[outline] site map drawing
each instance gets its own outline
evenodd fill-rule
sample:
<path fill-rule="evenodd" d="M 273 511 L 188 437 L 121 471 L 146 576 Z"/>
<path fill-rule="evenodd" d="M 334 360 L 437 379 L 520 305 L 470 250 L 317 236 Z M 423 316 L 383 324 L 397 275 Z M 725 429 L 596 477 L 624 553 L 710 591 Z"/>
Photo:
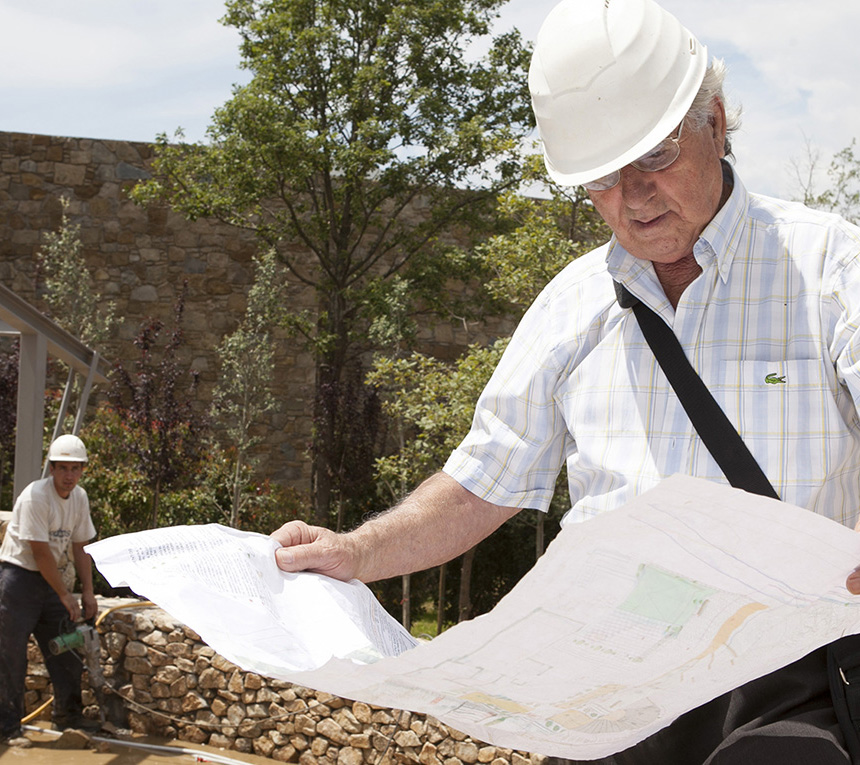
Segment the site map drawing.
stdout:
<path fill-rule="evenodd" d="M 153 550 L 172 535 L 207 535 L 207 544 L 235 546 L 237 532 L 216 527 L 182 527 L 140 533 L 161 538 L 124 535 L 99 542 L 87 548 L 110 583 L 124 582 L 188 624 L 217 651 L 244 668 L 353 699 L 430 714 L 482 741 L 510 748 L 575 759 L 596 759 L 631 746 L 686 712 L 747 681 L 770 672 L 843 635 L 860 632 L 860 602 L 843 587 L 846 576 L 860 561 L 860 535 L 800 508 L 697 479 L 674 476 L 617 511 L 562 530 L 536 565 L 492 612 L 452 628 L 431 641 L 416 645 L 390 616 L 368 605 L 366 587 L 315 577 L 310 600 L 289 595 L 312 575 L 283 575 L 274 565 L 272 540 L 255 534 L 243 560 L 251 573 L 230 573 L 263 586 L 272 604 L 293 600 L 289 607 L 254 606 L 244 593 L 245 617 L 225 625 L 219 614 L 230 613 L 237 588 L 209 589 L 191 605 L 179 590 L 173 566 L 181 566 L 190 591 L 197 586 L 193 566 L 130 553 L 144 544 Z M 352 626 L 341 645 L 326 645 L 327 655 L 307 651 L 305 636 L 316 642 L 320 623 Z M 206 568 L 222 556 L 209 554 Z M 335 596 L 319 596 L 331 587 Z"/>

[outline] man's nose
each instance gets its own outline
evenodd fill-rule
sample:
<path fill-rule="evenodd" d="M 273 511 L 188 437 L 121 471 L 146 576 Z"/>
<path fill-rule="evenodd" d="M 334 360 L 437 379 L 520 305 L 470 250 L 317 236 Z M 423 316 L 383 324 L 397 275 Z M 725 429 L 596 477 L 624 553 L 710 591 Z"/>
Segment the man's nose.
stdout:
<path fill-rule="evenodd" d="M 621 179 L 619 183 L 624 201 L 628 208 L 638 209 L 646 205 L 656 193 L 656 181 L 655 174 L 639 170 L 629 165 L 621 169 Z"/>

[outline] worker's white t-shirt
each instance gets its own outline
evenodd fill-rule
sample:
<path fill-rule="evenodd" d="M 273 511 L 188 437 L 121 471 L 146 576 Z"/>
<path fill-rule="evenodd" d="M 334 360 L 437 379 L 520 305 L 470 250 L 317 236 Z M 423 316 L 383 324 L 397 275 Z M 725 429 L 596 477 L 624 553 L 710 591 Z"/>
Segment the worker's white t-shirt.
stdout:
<path fill-rule="evenodd" d="M 15 504 L 0 551 L 0 559 L 33 571 L 39 571 L 29 542 L 47 542 L 60 571 L 65 572 L 72 564 L 71 546 L 73 542 L 87 542 L 97 535 L 90 516 L 88 498 L 84 489 L 79 486 L 74 488 L 67 499 L 61 498 L 54 487 L 53 477 L 49 477 L 31 482 L 22 492 Z"/>

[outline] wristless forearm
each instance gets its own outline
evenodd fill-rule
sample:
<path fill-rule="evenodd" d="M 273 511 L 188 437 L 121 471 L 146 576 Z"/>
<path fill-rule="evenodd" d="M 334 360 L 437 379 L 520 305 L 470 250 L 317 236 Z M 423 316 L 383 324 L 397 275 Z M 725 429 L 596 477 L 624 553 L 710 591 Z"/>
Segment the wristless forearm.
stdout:
<path fill-rule="evenodd" d="M 463 488 L 449 476 L 439 473 L 427 480 L 396 507 L 364 524 L 346 536 L 344 542 L 351 546 L 356 560 L 357 578 L 368 582 L 423 570 L 451 560 L 470 549 L 517 512 L 517 508 L 502 508 L 480 499 Z"/>

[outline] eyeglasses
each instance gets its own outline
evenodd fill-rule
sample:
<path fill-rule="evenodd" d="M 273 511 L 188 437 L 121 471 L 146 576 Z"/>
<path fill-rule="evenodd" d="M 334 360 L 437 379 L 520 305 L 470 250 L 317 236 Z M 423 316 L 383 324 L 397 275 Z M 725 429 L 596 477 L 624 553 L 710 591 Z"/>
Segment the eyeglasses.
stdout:
<path fill-rule="evenodd" d="M 654 172 L 665 169 L 677 160 L 681 150 L 679 143 L 683 126 L 683 120 L 675 137 L 670 136 L 661 141 L 659 145 L 630 164 L 636 169 L 646 172 Z M 583 183 L 583 187 L 590 191 L 602 191 L 607 190 L 617 185 L 621 178 L 621 171 L 617 170 L 596 180 Z"/>

